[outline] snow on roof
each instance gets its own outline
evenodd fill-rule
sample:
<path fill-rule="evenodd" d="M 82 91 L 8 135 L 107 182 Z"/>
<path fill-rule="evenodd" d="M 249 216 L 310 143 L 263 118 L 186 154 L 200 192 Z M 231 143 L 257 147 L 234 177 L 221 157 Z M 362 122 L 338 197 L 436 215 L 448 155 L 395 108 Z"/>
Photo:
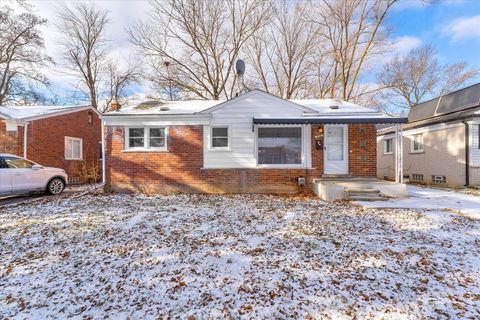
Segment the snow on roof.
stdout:
<path fill-rule="evenodd" d="M 107 113 L 107 115 L 144 115 L 148 114 L 169 115 L 194 114 L 199 113 L 224 102 L 227 100 L 192 100 L 176 101 L 154 100 L 131 104 L 122 107 L 119 111 L 112 111 Z M 330 115 L 341 116 L 356 115 L 360 113 L 371 116 L 377 115 L 384 116 L 384 114 L 377 111 L 348 102 L 336 99 L 308 99 L 304 100 L 294 99 L 289 101 L 307 108 L 312 109 L 312 115 Z"/>
<path fill-rule="evenodd" d="M 332 115 L 349 114 L 366 113 L 370 114 L 379 113 L 378 111 L 349 102 L 338 99 L 292 99 L 291 102 L 295 103 L 314 110 L 318 112 L 318 113 Z"/>
<path fill-rule="evenodd" d="M 4 116 L 8 119 L 13 119 L 18 120 L 30 118 L 35 117 L 49 116 L 54 114 L 73 110 L 77 108 L 80 109 L 86 108 L 87 106 L 69 105 L 71 106 L 0 106 L 0 116 Z"/>
<path fill-rule="evenodd" d="M 114 115 L 147 114 L 170 115 L 190 114 L 194 114 L 202 111 L 224 102 L 224 100 L 195 100 L 175 101 L 157 100 L 148 101 L 122 106 L 119 111 L 113 111 L 106 113 L 109 115 Z"/>

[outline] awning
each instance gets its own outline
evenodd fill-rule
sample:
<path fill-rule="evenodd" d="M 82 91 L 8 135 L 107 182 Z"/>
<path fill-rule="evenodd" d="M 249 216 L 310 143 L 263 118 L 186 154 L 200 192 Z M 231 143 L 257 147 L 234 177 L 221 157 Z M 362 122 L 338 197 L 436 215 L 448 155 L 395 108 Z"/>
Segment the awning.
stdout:
<path fill-rule="evenodd" d="M 398 124 L 407 123 L 408 118 L 404 117 L 361 117 L 339 118 L 335 118 L 319 117 L 315 118 L 311 117 L 303 117 L 299 118 L 253 118 L 253 123 L 256 124 Z"/>

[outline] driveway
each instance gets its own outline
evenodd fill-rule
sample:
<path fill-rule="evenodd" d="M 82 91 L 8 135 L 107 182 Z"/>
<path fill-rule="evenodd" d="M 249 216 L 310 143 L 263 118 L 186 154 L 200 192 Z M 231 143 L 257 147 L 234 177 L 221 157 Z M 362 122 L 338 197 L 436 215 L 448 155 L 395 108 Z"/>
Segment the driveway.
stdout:
<path fill-rule="evenodd" d="M 407 208 L 431 210 L 441 210 L 454 211 L 475 219 L 480 219 L 480 196 L 469 195 L 451 190 L 430 188 L 418 186 L 408 185 L 409 198 L 401 199 L 392 199 L 384 201 L 377 201 L 371 202 L 361 201 L 355 202 L 367 208 Z"/>
<path fill-rule="evenodd" d="M 50 196 L 42 193 L 29 195 L 11 196 L 4 197 L 0 197 L 0 208 L 2 207 L 9 206 L 17 204 L 23 204 L 35 201 L 42 200 L 39 198 L 44 198 L 47 200 L 50 198 L 56 198 L 54 197 L 64 198 L 79 195 L 88 191 L 98 188 L 101 184 L 85 184 L 81 185 L 76 185 L 68 186 L 60 196 Z"/>

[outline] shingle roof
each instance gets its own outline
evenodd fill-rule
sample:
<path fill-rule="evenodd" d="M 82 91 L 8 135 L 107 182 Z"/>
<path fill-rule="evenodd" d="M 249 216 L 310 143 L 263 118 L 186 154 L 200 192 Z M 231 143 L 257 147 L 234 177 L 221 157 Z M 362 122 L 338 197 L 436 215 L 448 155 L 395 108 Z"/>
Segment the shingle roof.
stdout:
<path fill-rule="evenodd" d="M 73 111 L 77 109 L 82 110 L 91 107 L 87 106 L 75 106 L 69 105 L 71 106 L 0 106 L 0 118 L 3 118 L 17 120 L 23 120 L 36 117 L 45 117 L 52 116 L 58 113 Z"/>
<path fill-rule="evenodd" d="M 466 110 L 480 106 L 480 83 L 455 91 L 414 106 L 410 110 L 408 118 L 410 122 L 422 121 L 426 119 L 432 119 L 432 121 L 437 122 L 436 116 L 438 117 L 452 113 Z"/>

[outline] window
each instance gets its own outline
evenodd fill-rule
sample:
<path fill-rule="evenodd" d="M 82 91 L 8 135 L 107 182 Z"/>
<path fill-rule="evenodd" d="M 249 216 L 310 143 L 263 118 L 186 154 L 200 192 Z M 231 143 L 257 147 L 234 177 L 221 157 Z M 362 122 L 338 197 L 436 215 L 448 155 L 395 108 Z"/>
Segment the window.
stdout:
<path fill-rule="evenodd" d="M 166 128 L 152 127 L 148 128 L 126 128 L 126 149 L 141 150 L 166 150 Z"/>
<path fill-rule="evenodd" d="M 89 112 L 88 115 L 88 122 L 91 126 L 93 123 L 93 113 Z"/>
<path fill-rule="evenodd" d="M 28 168 L 26 169 L 32 168 L 33 164 L 34 166 L 36 164 L 32 162 L 25 159 L 20 158 L 16 157 L 9 157 L 7 156 L 3 158 L 5 164 L 7 168 L 15 169 Z"/>
<path fill-rule="evenodd" d="M 80 138 L 69 137 L 65 137 L 65 159 L 70 160 L 82 160 L 83 156 L 83 150 L 82 144 L 83 146 L 83 140 Z"/>
<path fill-rule="evenodd" d="M 418 153 L 423 152 L 424 149 L 423 144 L 423 135 L 421 134 L 417 134 L 412 136 L 411 145 L 411 152 L 414 153 Z"/>
<path fill-rule="evenodd" d="M 423 179 L 423 174 L 412 174 L 412 181 L 421 182 L 422 182 L 424 178 Z"/>
<path fill-rule="evenodd" d="M 298 165 L 302 164 L 302 129 L 299 127 L 259 127 L 258 130 L 257 140 L 258 152 L 258 164 L 263 165 L 267 164 L 278 165 Z"/>
<path fill-rule="evenodd" d="M 384 140 L 384 154 L 392 154 L 393 152 L 393 138 L 388 139 Z"/>
<path fill-rule="evenodd" d="M 446 178 L 445 176 L 437 175 L 432 175 L 432 182 L 435 183 L 446 183 Z"/>
<path fill-rule="evenodd" d="M 212 127 L 211 130 L 211 148 L 216 149 L 228 149 L 229 147 L 229 128 L 227 127 Z"/>

